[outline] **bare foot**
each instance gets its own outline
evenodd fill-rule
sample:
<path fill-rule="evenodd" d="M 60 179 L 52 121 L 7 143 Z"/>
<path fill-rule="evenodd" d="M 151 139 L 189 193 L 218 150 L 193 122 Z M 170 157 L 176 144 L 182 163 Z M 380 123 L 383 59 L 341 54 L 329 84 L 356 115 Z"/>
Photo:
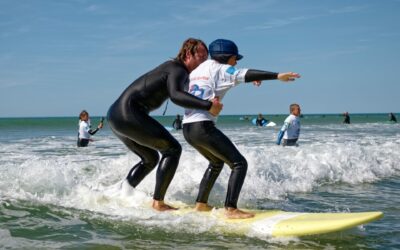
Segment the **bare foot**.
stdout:
<path fill-rule="evenodd" d="M 198 211 L 203 212 L 207 211 L 211 211 L 213 208 L 214 207 L 210 206 L 206 203 L 196 202 L 195 210 Z"/>
<path fill-rule="evenodd" d="M 152 205 L 153 209 L 157 210 L 158 211 L 165 211 L 172 210 L 176 210 L 178 209 L 164 203 L 164 201 L 153 200 L 153 204 Z"/>
<path fill-rule="evenodd" d="M 255 214 L 243 211 L 236 208 L 228 207 L 229 208 L 225 208 L 225 216 L 229 219 L 242 219 L 251 218 L 255 216 Z"/>

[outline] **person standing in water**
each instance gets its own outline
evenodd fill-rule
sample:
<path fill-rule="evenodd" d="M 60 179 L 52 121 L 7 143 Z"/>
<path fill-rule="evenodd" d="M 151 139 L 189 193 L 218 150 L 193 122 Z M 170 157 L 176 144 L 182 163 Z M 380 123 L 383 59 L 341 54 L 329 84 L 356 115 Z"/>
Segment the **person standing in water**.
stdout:
<path fill-rule="evenodd" d="M 225 204 L 225 216 L 232 219 L 247 218 L 254 217 L 253 213 L 243 211 L 237 208 L 237 204 L 239 196 L 247 171 L 247 161 L 228 137 L 215 126 L 216 118 L 203 110 L 192 108 L 186 108 L 183 123 L 183 131 L 186 141 L 209 161 L 209 165 L 201 181 L 195 209 L 198 211 L 207 211 L 213 209 L 208 204 L 208 199 L 213 186 L 225 163 L 232 169 L 229 180 Z M 271 80 L 278 79 L 285 82 L 294 80 L 301 76 L 296 73 L 275 73 L 266 71 L 249 69 L 238 69 L 234 67 L 243 56 L 238 53 L 238 49 L 235 43 L 229 40 L 221 39 L 217 39 L 210 44 L 209 48 L 211 59 L 204 62 L 190 74 L 189 93 L 204 100 L 222 99 L 229 89 L 236 86 L 240 83 L 249 82 L 255 82 L 256 87 L 260 85 L 262 80 Z"/>
<path fill-rule="evenodd" d="M 344 118 L 343 123 L 346 124 L 350 124 L 350 117 L 348 112 L 346 112 L 343 114 Z"/>
<path fill-rule="evenodd" d="M 176 117 L 176 118 L 172 124 L 172 126 L 175 130 L 179 130 L 182 129 L 182 120 L 180 115 L 178 113 Z"/>
<path fill-rule="evenodd" d="M 99 124 L 96 129 L 92 130 L 91 127 L 89 114 L 86 110 L 82 110 L 79 116 L 79 124 L 78 135 L 77 146 L 80 147 L 87 147 L 89 143 L 92 139 L 90 137 L 98 132 L 103 126 L 103 118 L 101 118 L 101 120 Z"/>
<path fill-rule="evenodd" d="M 263 114 L 258 114 L 256 121 L 256 126 L 264 126 L 267 122 L 267 120 L 261 115 Z"/>
<path fill-rule="evenodd" d="M 395 113 L 390 113 L 389 116 L 391 122 L 397 123 L 397 120 L 394 114 Z"/>
<path fill-rule="evenodd" d="M 186 92 L 189 79 L 189 73 L 208 58 L 208 49 L 201 40 L 189 38 L 183 44 L 176 58 L 163 63 L 154 69 L 141 76 L 125 89 L 121 95 L 110 107 L 107 116 L 111 130 L 132 152 L 139 156 L 141 160 L 130 170 L 127 176 L 127 180 L 131 186 L 135 187 L 158 165 L 155 188 L 152 207 L 159 211 L 176 209 L 164 202 L 164 197 L 168 187 L 173 178 L 180 159 L 182 148 L 178 141 L 157 121 L 148 114 L 158 108 L 169 98 L 176 104 L 188 108 L 195 108 L 208 113 L 212 116 L 216 115 L 222 110 L 222 105 L 217 99 L 205 100 L 195 97 Z"/>
<path fill-rule="evenodd" d="M 283 141 L 282 145 L 285 146 L 297 146 L 297 141 L 299 137 L 300 133 L 300 118 L 299 118 L 301 111 L 300 106 L 297 104 L 291 104 L 290 107 L 290 115 L 285 119 L 284 124 L 279 132 L 278 137 L 276 143 L 278 145 L 280 145 L 283 137 Z"/>

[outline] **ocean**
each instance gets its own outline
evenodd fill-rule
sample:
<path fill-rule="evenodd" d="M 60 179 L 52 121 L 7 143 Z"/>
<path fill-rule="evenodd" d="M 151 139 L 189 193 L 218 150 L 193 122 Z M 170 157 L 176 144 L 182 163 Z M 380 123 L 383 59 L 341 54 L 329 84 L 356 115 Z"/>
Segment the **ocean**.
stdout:
<path fill-rule="evenodd" d="M 388 114 L 350 114 L 352 124 L 342 124 L 343 118 L 340 114 L 305 114 L 301 119 L 301 135 L 298 147 L 282 147 L 275 144 L 277 133 L 287 115 L 265 115 L 266 119 L 276 122 L 276 127 L 256 127 L 242 115 L 220 116 L 217 125 L 237 146 L 248 162 L 248 171 L 238 204 L 240 208 L 255 209 L 275 209 L 299 212 L 346 212 L 383 211 L 384 217 L 377 221 L 342 232 L 302 237 L 274 238 L 267 235 L 237 235 L 219 231 L 212 218 L 206 220 L 193 215 L 179 216 L 154 211 L 146 206 L 151 202 L 155 181 L 155 170 L 134 190 L 123 182 L 129 170 L 140 159 L 130 151 L 114 136 L 105 122 L 105 128 L 97 133 L 87 148 L 76 148 L 78 121 L 76 117 L 24 118 L 0 118 L 0 249 L 400 249 L 400 124 L 388 122 Z M 200 180 L 207 166 L 207 161 L 184 140 L 181 131 L 170 131 L 184 147 L 178 169 L 166 195 L 166 202 L 194 204 Z M 219 207 L 223 207 L 230 170 L 226 164 L 210 195 L 209 204 Z M 156 119 L 166 126 L 171 126 L 174 116 L 157 116 Z M 96 126 L 100 118 L 92 116 L 92 124 Z"/>

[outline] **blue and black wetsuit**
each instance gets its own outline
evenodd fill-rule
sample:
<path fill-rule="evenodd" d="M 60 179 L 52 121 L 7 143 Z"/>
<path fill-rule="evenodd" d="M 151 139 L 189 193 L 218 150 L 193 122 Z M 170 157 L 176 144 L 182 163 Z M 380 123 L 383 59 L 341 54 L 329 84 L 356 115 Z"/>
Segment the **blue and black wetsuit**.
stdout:
<path fill-rule="evenodd" d="M 182 150 L 181 146 L 175 138 L 158 122 L 149 115 L 150 112 L 158 108 L 169 98 L 176 104 L 183 107 L 196 109 L 209 110 L 212 104 L 210 101 L 203 100 L 193 96 L 185 91 L 188 85 L 189 73 L 184 64 L 176 60 L 170 60 L 160 65 L 151 71 L 143 75 L 133 82 L 110 107 L 107 117 L 110 127 L 115 134 L 129 149 L 140 157 L 141 161 L 132 167 L 127 177 L 128 182 L 135 188 L 143 179 L 143 178 L 153 170 L 157 164 L 159 164 L 156 176 L 156 185 L 153 198 L 160 201 L 164 200 L 165 193 L 175 173 Z M 160 161 L 159 151 L 162 155 Z"/>

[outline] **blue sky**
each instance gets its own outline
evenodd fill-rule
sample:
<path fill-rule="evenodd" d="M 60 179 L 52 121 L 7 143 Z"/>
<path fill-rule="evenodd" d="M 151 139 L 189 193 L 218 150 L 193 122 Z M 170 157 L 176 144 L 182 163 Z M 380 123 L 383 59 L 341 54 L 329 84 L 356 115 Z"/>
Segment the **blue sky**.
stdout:
<path fill-rule="evenodd" d="M 302 78 L 292 84 L 285 84 L 278 81 L 265 81 L 261 87 L 257 88 L 250 84 L 243 84 L 231 90 L 225 97 L 223 114 L 265 114 L 288 113 L 288 105 L 295 102 L 301 104 L 303 113 L 341 113 L 345 111 L 353 113 L 400 112 L 400 83 L 397 76 L 400 67 L 400 0 L 325 0 L 290 1 L 284 0 L 252 0 L 152 1 L 132 1 L 126 0 L 114 1 L 66 0 L 62 1 L 44 0 L 0 0 L 0 117 L 53 116 L 77 116 L 82 109 L 87 109 L 91 115 L 104 115 L 112 103 L 131 82 L 144 73 L 170 58 L 175 57 L 183 40 L 189 37 L 200 38 L 208 44 L 219 37 L 234 40 L 244 58 L 239 62 L 238 67 L 258 69 L 280 72 L 293 71 L 301 74 Z M 182 108 L 169 103 L 167 115 L 182 113 Z M 153 115 L 159 115 L 164 110 L 162 105 Z"/>

